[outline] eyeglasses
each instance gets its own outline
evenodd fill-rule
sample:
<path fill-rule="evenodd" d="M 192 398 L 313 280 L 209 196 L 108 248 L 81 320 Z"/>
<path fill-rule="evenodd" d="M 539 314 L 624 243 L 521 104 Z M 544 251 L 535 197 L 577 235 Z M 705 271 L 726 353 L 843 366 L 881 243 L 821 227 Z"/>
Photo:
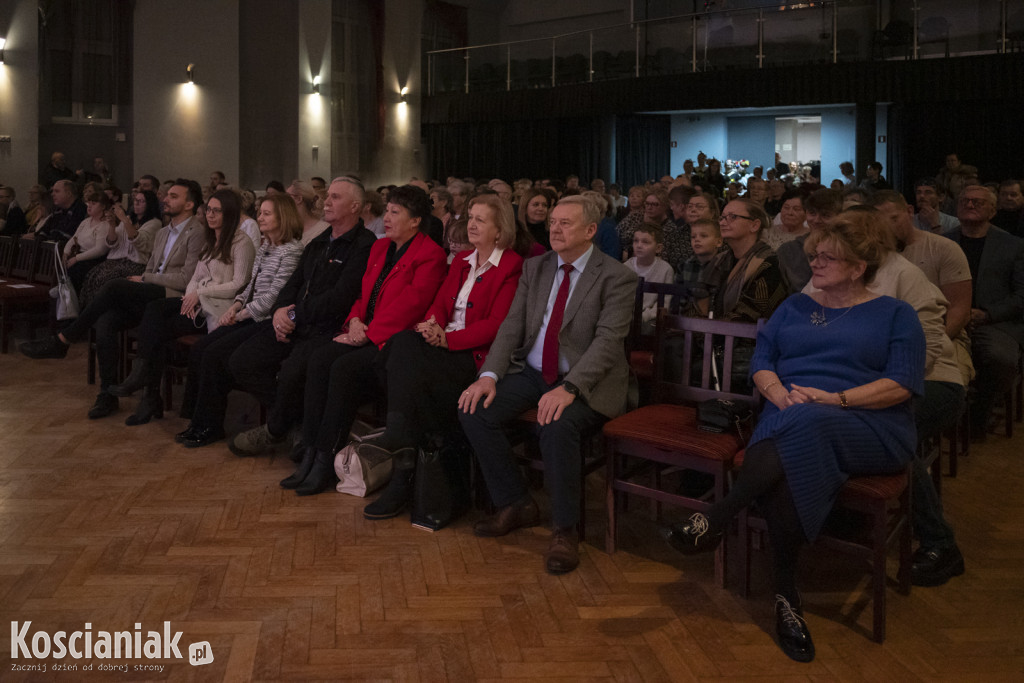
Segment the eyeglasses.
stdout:
<path fill-rule="evenodd" d="M 755 220 L 752 216 L 732 213 L 722 214 L 720 221 L 723 222 L 731 222 L 739 218 L 750 220 Z"/>
<path fill-rule="evenodd" d="M 204 212 L 208 215 L 214 215 L 223 214 L 223 209 L 221 208 L 206 207 Z"/>
<path fill-rule="evenodd" d="M 644 202 L 644 206 L 650 208 L 657 208 L 661 207 L 661 203 L 656 201 L 654 202 Z"/>
<path fill-rule="evenodd" d="M 806 254 L 809 264 L 814 264 L 817 260 L 827 266 L 837 261 L 843 260 L 838 257 L 823 252 L 819 252 L 814 254 Z"/>
<path fill-rule="evenodd" d="M 961 197 L 958 201 L 959 205 L 970 206 L 983 206 L 987 204 L 988 200 L 982 197 L 975 198 L 969 197 Z"/>

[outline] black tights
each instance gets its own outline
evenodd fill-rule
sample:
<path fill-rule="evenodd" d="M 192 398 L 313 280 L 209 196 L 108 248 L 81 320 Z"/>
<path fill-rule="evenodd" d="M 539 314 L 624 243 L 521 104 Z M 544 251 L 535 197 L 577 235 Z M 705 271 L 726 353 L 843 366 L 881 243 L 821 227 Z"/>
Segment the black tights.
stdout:
<path fill-rule="evenodd" d="M 723 531 L 730 520 L 744 508 L 756 501 L 765 518 L 773 550 L 776 591 L 795 605 L 799 604 L 796 586 L 795 576 L 799 551 L 806 539 L 774 440 L 768 439 L 757 442 L 746 450 L 744 461 L 735 484 L 724 498 L 713 506 L 706 515 L 711 532 Z"/>

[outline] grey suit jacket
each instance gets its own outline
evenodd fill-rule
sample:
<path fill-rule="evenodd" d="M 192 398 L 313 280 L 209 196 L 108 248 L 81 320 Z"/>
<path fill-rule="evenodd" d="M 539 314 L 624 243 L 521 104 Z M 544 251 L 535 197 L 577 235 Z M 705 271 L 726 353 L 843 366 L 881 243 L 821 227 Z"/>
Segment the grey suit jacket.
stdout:
<path fill-rule="evenodd" d="M 630 327 L 637 275 L 626 266 L 595 248 L 567 304 L 559 336 L 560 352 L 565 355 L 570 368 L 564 379 L 580 389 L 581 397 L 595 412 L 613 418 L 625 410 L 628 390 L 628 367 L 624 352 L 624 341 Z M 557 270 L 557 254 L 552 251 L 525 261 L 513 303 L 492 344 L 481 372 L 494 372 L 500 380 L 505 374 L 522 371 L 540 330 Z"/>
<path fill-rule="evenodd" d="M 182 296 L 196 269 L 204 243 L 204 227 L 194 215 L 187 220 L 172 248 L 162 272 L 157 272 L 161 262 L 170 229 L 165 225 L 156 234 L 151 254 L 142 278 L 144 282 L 164 286 L 168 297 Z"/>
<path fill-rule="evenodd" d="M 992 323 L 1012 336 L 1024 347 L 1024 241 L 995 226 L 990 226 L 985 241 L 975 285 L 975 305 L 988 313 Z M 959 228 L 944 234 L 959 244 L 962 233 Z"/>

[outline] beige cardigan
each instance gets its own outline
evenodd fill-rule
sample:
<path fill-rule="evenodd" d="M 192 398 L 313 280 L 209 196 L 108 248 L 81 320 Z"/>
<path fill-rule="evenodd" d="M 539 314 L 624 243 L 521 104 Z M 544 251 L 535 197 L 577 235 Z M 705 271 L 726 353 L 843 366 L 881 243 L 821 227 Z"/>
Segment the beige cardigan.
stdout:
<path fill-rule="evenodd" d="M 218 325 L 218 320 L 231 306 L 236 295 L 248 284 L 255 259 L 255 253 L 251 239 L 243 232 L 237 231 L 232 242 L 231 253 L 231 263 L 227 264 L 207 256 L 199 260 L 192 278 L 186 287 L 186 293 L 198 293 L 202 309 L 206 316 L 208 331 L 213 331 Z"/>

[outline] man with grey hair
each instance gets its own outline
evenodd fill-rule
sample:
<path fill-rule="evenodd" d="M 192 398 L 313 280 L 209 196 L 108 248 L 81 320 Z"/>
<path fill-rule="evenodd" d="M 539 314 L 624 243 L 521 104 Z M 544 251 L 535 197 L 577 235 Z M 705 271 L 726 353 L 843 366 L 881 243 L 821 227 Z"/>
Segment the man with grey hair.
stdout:
<path fill-rule="evenodd" d="M 551 212 L 550 235 L 552 251 L 526 261 L 510 312 L 500 327 L 478 378 L 459 399 L 460 417 L 466 435 L 474 449 L 497 512 L 474 526 L 474 534 L 490 538 L 539 524 L 539 511 L 528 491 L 503 427 L 529 409 L 536 409 L 541 453 L 551 500 L 553 535 L 545 560 L 547 571 L 556 574 L 572 571 L 578 566 L 578 531 L 581 469 L 580 442 L 627 408 L 628 370 L 622 346 L 630 324 L 637 277 L 632 270 L 596 249 L 592 243 L 602 212 L 588 197 L 574 196 L 563 198 Z"/>
<path fill-rule="evenodd" d="M 361 281 L 376 236 L 364 227 L 361 215 L 365 195 L 362 183 L 349 176 L 334 178 L 328 189 L 323 218 L 331 227 L 309 242 L 296 269 L 279 293 L 271 319 L 258 323 L 263 328 L 238 347 L 227 363 L 238 386 L 255 394 L 268 409 L 266 424 L 237 435 L 228 446 L 236 455 L 247 456 L 263 454 L 284 440 L 290 428 L 301 423 L 307 361 L 314 350 L 327 343 L 341 330 L 346 316 L 359 296 Z"/>

